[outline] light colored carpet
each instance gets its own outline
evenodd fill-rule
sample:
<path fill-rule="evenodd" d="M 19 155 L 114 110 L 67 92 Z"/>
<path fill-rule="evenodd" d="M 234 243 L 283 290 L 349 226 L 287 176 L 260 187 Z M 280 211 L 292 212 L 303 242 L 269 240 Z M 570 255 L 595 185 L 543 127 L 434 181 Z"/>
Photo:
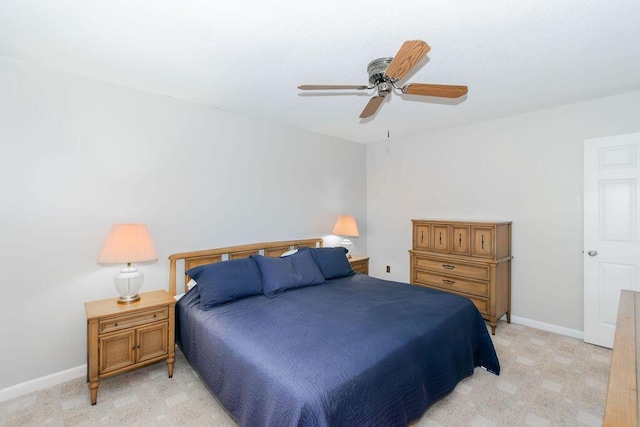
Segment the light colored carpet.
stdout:
<path fill-rule="evenodd" d="M 501 363 L 502 371 L 498 377 L 477 367 L 473 375 L 459 383 L 453 392 L 431 407 L 414 426 L 601 426 L 611 354 L 611 350 L 587 344 L 579 340 L 519 325 L 500 322 L 493 340 Z M 89 392 L 85 379 L 79 379 L 0 403 L 0 426 L 74 426 L 78 425 L 141 426 L 234 426 L 235 424 L 192 369 L 179 350 L 173 379 L 168 378 L 165 363 L 103 380 L 99 389 L 97 406 L 91 406 Z"/>

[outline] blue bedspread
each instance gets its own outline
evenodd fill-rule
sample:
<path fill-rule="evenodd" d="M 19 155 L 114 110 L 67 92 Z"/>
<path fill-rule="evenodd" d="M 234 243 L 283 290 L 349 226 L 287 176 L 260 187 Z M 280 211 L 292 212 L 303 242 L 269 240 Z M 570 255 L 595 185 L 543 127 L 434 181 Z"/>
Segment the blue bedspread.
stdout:
<path fill-rule="evenodd" d="M 359 274 L 318 285 L 289 291 L 273 299 L 260 295 L 233 302 L 208 311 L 199 310 L 197 286 L 177 303 L 177 340 L 186 356 L 221 402 L 241 426 L 401 426 L 419 418 L 429 406 L 452 390 L 458 381 L 472 374 L 475 367 L 482 366 L 498 375 L 500 367 L 494 348 L 481 315 L 469 299 L 417 286 L 382 280 Z"/>

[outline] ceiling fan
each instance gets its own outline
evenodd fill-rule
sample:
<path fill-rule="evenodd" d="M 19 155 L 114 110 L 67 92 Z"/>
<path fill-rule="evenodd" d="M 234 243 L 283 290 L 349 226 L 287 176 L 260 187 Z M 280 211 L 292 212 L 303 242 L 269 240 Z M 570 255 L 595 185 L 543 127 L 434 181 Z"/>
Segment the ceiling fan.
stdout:
<path fill-rule="evenodd" d="M 367 69 L 369 76 L 369 85 L 299 85 L 298 90 L 340 90 L 344 89 L 355 90 L 361 90 L 376 89 L 378 93 L 371 98 L 359 117 L 366 118 L 375 115 L 387 95 L 395 88 L 405 94 L 449 98 L 457 98 L 466 94 L 468 90 L 467 86 L 414 83 L 409 83 L 399 87 L 395 84 L 407 75 L 418 62 L 429 52 L 430 48 L 428 44 L 421 40 L 409 40 L 404 42 L 395 57 L 388 57 L 375 59 L 368 64 Z"/>

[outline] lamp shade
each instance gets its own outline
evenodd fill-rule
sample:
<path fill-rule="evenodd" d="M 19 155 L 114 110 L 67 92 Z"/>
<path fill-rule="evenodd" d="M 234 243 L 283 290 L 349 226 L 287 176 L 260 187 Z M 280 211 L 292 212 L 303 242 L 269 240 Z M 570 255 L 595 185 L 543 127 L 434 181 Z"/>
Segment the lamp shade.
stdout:
<path fill-rule="evenodd" d="M 354 217 L 350 215 L 340 215 L 333 229 L 333 234 L 341 236 L 354 237 L 358 237 L 359 233 L 356 221 Z"/>
<path fill-rule="evenodd" d="M 98 258 L 98 263 L 105 264 L 116 264 L 140 262 L 152 261 L 157 260 L 157 254 L 150 235 L 147 228 L 146 224 L 114 224 Z"/>

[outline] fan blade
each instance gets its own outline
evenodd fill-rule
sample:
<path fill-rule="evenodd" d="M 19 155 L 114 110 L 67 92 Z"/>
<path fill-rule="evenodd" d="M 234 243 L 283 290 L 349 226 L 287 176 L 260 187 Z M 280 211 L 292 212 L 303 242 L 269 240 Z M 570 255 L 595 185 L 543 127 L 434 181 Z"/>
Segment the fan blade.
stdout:
<path fill-rule="evenodd" d="M 404 42 L 400 49 L 388 67 L 385 72 L 386 76 L 392 79 L 400 80 L 429 52 L 430 48 L 426 42 L 419 40 L 410 40 Z"/>
<path fill-rule="evenodd" d="M 467 86 L 444 85 L 414 83 L 412 84 L 408 84 L 402 87 L 402 92 L 407 94 L 416 95 L 450 98 L 457 98 L 464 95 L 468 92 Z"/>
<path fill-rule="evenodd" d="M 345 89 L 362 90 L 369 89 L 369 86 L 357 85 L 300 85 L 297 89 L 304 90 L 340 90 Z"/>
<path fill-rule="evenodd" d="M 377 112 L 384 100 L 386 95 L 378 95 L 371 98 L 358 118 L 367 118 L 373 116 Z"/>

